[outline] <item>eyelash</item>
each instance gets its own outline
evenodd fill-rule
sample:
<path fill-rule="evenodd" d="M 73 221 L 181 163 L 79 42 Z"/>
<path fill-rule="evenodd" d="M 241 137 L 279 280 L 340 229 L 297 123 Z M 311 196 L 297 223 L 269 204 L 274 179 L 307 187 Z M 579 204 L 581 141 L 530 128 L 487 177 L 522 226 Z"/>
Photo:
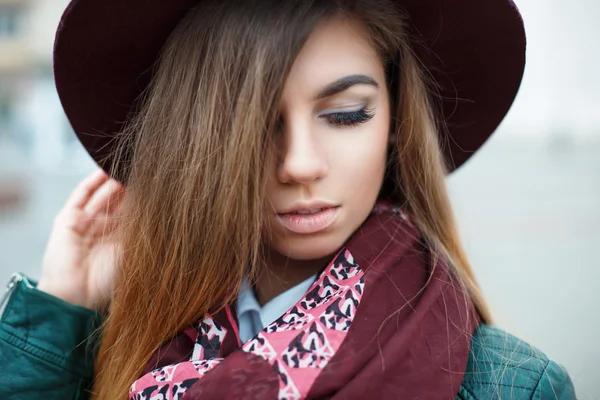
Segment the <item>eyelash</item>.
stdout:
<path fill-rule="evenodd" d="M 325 118 L 330 124 L 338 126 L 355 126 L 366 122 L 370 120 L 374 117 L 374 109 L 368 109 L 364 108 L 358 111 L 346 112 L 340 112 L 322 115 L 321 118 Z"/>

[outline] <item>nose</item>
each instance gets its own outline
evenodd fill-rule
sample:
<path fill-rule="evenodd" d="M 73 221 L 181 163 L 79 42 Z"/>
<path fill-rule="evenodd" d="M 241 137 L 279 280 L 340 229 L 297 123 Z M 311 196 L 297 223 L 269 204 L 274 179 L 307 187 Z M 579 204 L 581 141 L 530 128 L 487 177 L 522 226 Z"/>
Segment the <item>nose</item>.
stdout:
<path fill-rule="evenodd" d="M 281 183 L 288 184 L 309 184 L 315 181 L 322 179 L 327 175 L 329 167 L 322 147 L 309 126 L 301 126 L 297 124 L 295 127 L 288 126 L 284 128 L 283 148 L 280 154 L 280 162 L 278 168 L 278 178 Z"/>

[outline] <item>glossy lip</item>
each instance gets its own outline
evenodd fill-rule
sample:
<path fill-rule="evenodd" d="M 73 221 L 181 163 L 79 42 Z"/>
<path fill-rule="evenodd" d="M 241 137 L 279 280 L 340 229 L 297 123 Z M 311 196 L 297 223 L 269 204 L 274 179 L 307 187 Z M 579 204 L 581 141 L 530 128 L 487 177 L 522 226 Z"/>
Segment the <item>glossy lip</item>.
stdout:
<path fill-rule="evenodd" d="M 280 216 L 301 211 L 309 211 L 322 208 L 323 209 L 340 207 L 337 205 L 329 202 L 323 201 L 309 201 L 311 202 L 303 201 L 296 202 L 289 208 L 277 213 Z"/>
<path fill-rule="evenodd" d="M 296 202 L 290 207 L 283 212 L 277 213 L 277 218 L 281 224 L 286 230 L 299 234 L 313 234 L 324 230 L 330 227 L 337 219 L 340 210 L 340 206 L 330 202 L 319 200 L 301 201 Z M 313 214 L 297 214 L 298 211 L 310 211 L 318 209 L 321 210 Z"/>

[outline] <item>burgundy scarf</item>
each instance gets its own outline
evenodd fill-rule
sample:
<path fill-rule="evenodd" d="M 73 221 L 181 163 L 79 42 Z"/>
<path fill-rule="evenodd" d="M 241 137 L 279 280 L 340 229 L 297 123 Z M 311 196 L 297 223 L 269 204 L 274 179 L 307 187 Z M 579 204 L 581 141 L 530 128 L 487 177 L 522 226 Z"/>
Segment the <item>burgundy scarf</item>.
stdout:
<path fill-rule="evenodd" d="M 206 315 L 202 321 L 186 329 L 154 355 L 143 372 L 143 376 L 132 384 L 129 399 L 164 399 L 202 400 L 209 399 L 250 399 L 263 400 L 286 399 L 454 399 L 462 381 L 467 363 L 471 336 L 479 321 L 472 303 L 444 263 L 440 262 L 433 269 L 431 255 L 420 233 L 405 211 L 378 204 L 371 215 L 316 279 L 303 298 L 278 319 L 244 344 L 240 342 L 234 307 L 228 307 L 214 315 Z"/>

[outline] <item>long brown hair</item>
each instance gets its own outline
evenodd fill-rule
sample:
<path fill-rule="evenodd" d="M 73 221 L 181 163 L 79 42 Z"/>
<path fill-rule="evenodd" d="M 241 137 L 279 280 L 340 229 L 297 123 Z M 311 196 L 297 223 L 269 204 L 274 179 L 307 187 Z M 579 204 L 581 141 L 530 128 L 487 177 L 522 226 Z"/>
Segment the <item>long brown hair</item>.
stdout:
<path fill-rule="evenodd" d="M 491 319 L 459 240 L 445 186 L 446 172 L 438 141 L 435 111 L 430 104 L 432 94 L 423 69 L 412 50 L 414 43 L 405 17 L 392 0 L 204 0 L 181 21 L 164 46 L 155 67 L 152 80 L 124 130 L 118 136 L 113 158 L 129 160 L 113 164 L 113 171 L 126 172 L 128 189 L 123 206 L 119 234 L 118 279 L 104 325 L 96 365 L 93 399 L 126 399 L 129 387 L 161 344 L 209 311 L 213 311 L 234 300 L 244 273 L 254 274 L 263 266 L 260 256 L 263 214 L 265 209 L 265 180 L 269 161 L 270 136 L 276 126 L 278 105 L 286 77 L 301 47 L 317 24 L 328 18 L 345 17 L 362 21 L 386 68 L 394 110 L 391 128 L 396 141 L 385 186 L 394 200 L 406 202 L 433 249 L 449 261 L 461 283 L 466 287 L 484 321 Z"/>

